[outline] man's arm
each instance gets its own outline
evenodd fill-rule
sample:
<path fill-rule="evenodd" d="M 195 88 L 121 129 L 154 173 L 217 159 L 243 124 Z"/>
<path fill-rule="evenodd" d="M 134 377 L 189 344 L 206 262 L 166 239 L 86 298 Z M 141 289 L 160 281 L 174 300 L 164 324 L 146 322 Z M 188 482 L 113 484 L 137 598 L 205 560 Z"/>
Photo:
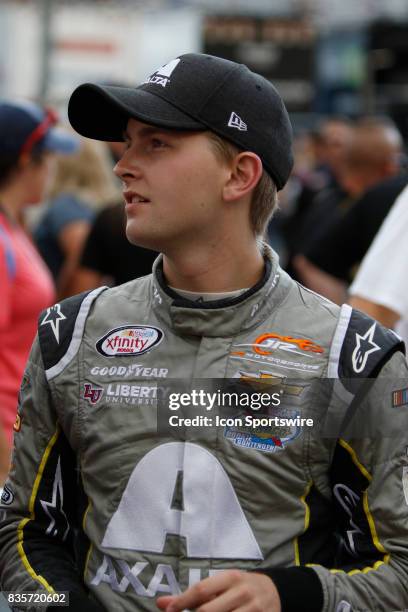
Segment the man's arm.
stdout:
<path fill-rule="evenodd" d="M 73 278 L 74 281 L 75 272 L 78 266 L 81 253 L 90 229 L 90 225 L 88 220 L 80 219 L 67 224 L 60 231 L 58 237 L 59 244 L 64 256 L 64 261 L 59 275 L 57 284 L 59 300 L 72 295 L 69 285 Z M 90 287 L 86 287 L 78 292 L 88 289 Z"/>
<path fill-rule="evenodd" d="M 346 283 L 316 266 L 303 255 L 297 255 L 293 261 L 293 266 L 301 282 L 308 288 L 338 304 L 342 304 L 346 296 Z"/>
<path fill-rule="evenodd" d="M 402 352 L 396 352 L 384 366 L 357 408 L 338 441 L 332 462 L 332 488 L 340 534 L 337 565 L 333 568 L 313 567 L 322 582 L 325 598 L 324 612 L 336 611 L 342 600 L 345 606 L 341 611 L 362 612 L 379 612 L 400 611 L 408 609 L 408 408 L 405 398 L 408 388 L 408 366 Z"/>
<path fill-rule="evenodd" d="M 375 319 L 383 325 L 389 328 L 393 328 L 394 326 L 400 318 L 400 314 L 390 308 L 374 302 L 358 295 L 354 295 L 349 298 L 348 302 L 352 307 L 365 313 Z"/>
<path fill-rule="evenodd" d="M 15 435 L 11 469 L 6 485 L 7 496 L 3 496 L 0 508 L 3 519 L 0 525 L 0 577 L 2 590 L 24 592 L 31 591 L 49 593 L 70 591 L 70 609 L 80 612 L 102 610 L 100 606 L 89 599 L 81 577 L 75 554 L 78 535 L 81 528 L 76 516 L 76 508 L 78 487 L 75 456 L 58 422 L 49 387 L 44 372 L 38 341 L 35 341 L 23 380 L 20 394 L 18 412 L 20 419 L 20 429 Z"/>
<path fill-rule="evenodd" d="M 107 217 L 108 210 L 104 209 L 97 215 L 83 244 L 82 252 L 79 255 L 76 267 L 75 266 L 67 282 L 67 288 L 66 295 L 74 295 L 107 284 L 108 273 L 104 264 L 104 258 L 106 255 L 106 247 L 107 243 L 104 231 L 109 221 Z"/>
<path fill-rule="evenodd" d="M 67 284 L 67 288 L 66 295 L 75 295 L 101 286 L 106 284 L 106 277 L 97 271 L 80 265 L 74 269 L 69 281 Z"/>

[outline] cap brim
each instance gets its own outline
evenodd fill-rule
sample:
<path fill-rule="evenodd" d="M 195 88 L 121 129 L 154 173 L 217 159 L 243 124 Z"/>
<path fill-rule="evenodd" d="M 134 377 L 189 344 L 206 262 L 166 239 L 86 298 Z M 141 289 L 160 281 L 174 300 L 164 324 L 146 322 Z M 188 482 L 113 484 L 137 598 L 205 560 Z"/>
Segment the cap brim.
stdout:
<path fill-rule="evenodd" d="M 205 126 L 181 111 L 168 102 L 157 96 L 142 89 L 107 86 L 101 86 L 93 84 L 83 84 L 74 91 L 69 101 L 68 112 L 69 120 L 72 126 L 79 134 L 92 139 L 107 141 L 123 141 L 126 128 L 129 118 L 135 118 L 145 123 L 169 129 L 190 130 L 205 130 Z"/>
<path fill-rule="evenodd" d="M 80 146 L 80 139 L 76 135 L 72 135 L 58 128 L 51 128 L 44 137 L 41 144 L 41 148 L 48 151 L 65 154 L 72 154 L 79 150 Z"/>

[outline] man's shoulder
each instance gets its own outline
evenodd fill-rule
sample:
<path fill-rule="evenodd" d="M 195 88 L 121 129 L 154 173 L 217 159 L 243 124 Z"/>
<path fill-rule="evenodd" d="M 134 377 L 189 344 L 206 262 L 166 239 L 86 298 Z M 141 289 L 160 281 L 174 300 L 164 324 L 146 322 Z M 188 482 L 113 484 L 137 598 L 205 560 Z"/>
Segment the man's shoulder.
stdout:
<path fill-rule="evenodd" d="M 108 303 L 114 303 L 118 301 L 128 300 L 135 301 L 149 301 L 150 297 L 150 290 L 152 279 L 152 274 L 148 274 L 148 275 L 137 278 L 116 286 L 107 288 L 102 292 L 94 306 L 94 309 L 102 308 L 104 306 Z"/>
<path fill-rule="evenodd" d="M 133 308 L 134 304 L 148 301 L 150 297 L 149 289 L 152 275 L 149 275 L 112 288 L 102 287 L 67 298 L 41 312 L 38 325 L 38 335 L 45 369 L 51 377 L 57 364 L 63 365 L 77 353 L 83 337 L 88 320 L 92 317 L 94 326 L 104 327 L 118 310 Z"/>
<path fill-rule="evenodd" d="M 302 325 L 312 337 L 318 339 L 321 344 L 326 344 L 329 352 L 328 357 L 328 377 L 345 379 L 370 378 L 377 375 L 383 366 L 395 352 L 404 350 L 403 344 L 397 335 L 367 315 L 344 304 L 340 306 L 297 283 L 295 287 L 299 294 L 298 300 L 292 300 L 292 310 L 286 310 L 286 314 L 296 321 L 297 326 Z"/>
<path fill-rule="evenodd" d="M 341 306 L 333 302 L 329 299 L 320 294 L 315 292 L 296 281 L 293 281 L 295 287 L 298 294 L 298 299 L 299 307 L 303 307 L 304 311 L 307 315 L 308 318 L 321 320 L 321 316 L 326 317 L 330 322 L 336 322 L 340 314 Z"/>
<path fill-rule="evenodd" d="M 93 304 L 106 288 L 100 287 L 91 291 L 86 291 L 63 300 L 49 307 L 41 312 L 38 319 L 38 337 L 45 370 L 48 370 L 53 367 L 58 363 L 70 352 L 72 353 L 74 341 L 79 345 L 82 337 L 86 321 Z"/>

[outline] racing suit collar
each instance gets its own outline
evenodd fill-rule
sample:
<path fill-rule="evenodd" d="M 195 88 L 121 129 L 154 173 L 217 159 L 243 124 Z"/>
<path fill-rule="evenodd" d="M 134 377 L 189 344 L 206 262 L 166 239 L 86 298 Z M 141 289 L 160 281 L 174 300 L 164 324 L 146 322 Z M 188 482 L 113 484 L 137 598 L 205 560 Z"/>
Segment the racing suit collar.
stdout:
<path fill-rule="evenodd" d="M 288 277 L 278 265 L 278 256 L 268 245 L 264 244 L 263 249 L 265 265 L 263 278 L 246 292 L 235 298 L 203 302 L 194 302 L 183 298 L 167 286 L 163 273 L 163 258 L 161 254 L 153 264 L 152 301 L 153 307 L 158 317 L 165 320 L 166 324 L 173 328 L 177 334 L 212 337 L 229 337 L 243 331 L 259 325 L 283 299 L 286 295 L 289 289 Z"/>

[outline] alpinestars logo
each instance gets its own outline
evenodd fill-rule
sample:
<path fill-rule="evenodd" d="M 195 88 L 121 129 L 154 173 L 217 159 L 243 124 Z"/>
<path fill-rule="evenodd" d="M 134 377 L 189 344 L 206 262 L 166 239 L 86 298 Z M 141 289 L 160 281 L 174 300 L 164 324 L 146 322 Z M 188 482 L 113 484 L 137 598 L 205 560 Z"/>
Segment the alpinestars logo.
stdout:
<path fill-rule="evenodd" d="M 346 538 L 343 539 L 343 543 L 349 553 L 354 556 L 357 556 L 356 548 L 354 538 L 356 536 L 363 533 L 359 526 L 353 521 L 353 517 L 360 498 L 360 496 L 346 485 L 340 483 L 335 485 L 333 492 L 338 502 L 347 516 L 348 516 L 350 529 L 346 530 Z"/>
<path fill-rule="evenodd" d="M 53 486 L 52 499 L 51 501 L 40 500 L 40 503 L 49 520 L 49 524 L 46 530 L 46 534 L 54 537 L 58 536 L 62 537 L 62 541 L 65 541 L 69 531 L 70 527 L 69 523 L 63 508 L 64 502 L 64 495 L 60 457 L 59 457 L 56 469 Z M 59 520 L 60 524 L 57 524 L 57 519 Z"/>
<path fill-rule="evenodd" d="M 377 323 L 374 323 L 367 331 L 364 335 L 356 334 L 356 345 L 352 354 L 352 362 L 353 368 L 356 373 L 361 373 L 365 368 L 370 354 L 381 349 L 373 340 Z"/>
<path fill-rule="evenodd" d="M 347 602 L 343 600 L 337 605 L 336 612 L 351 612 L 352 609 L 350 603 Z"/>
<path fill-rule="evenodd" d="M 11 505 L 14 499 L 14 494 L 11 489 L 7 484 L 5 484 L 1 495 L 0 503 L 4 505 Z"/>
<path fill-rule="evenodd" d="M 228 122 L 228 126 L 234 128 L 235 128 L 241 131 L 247 131 L 247 124 L 234 112 L 232 112 Z"/>
<path fill-rule="evenodd" d="M 66 319 L 66 316 L 61 312 L 61 308 L 60 304 L 55 304 L 55 305 L 47 309 L 46 315 L 44 317 L 41 323 L 41 326 L 46 324 L 50 324 L 54 335 L 57 342 L 59 345 L 59 326 L 61 321 Z"/>
<path fill-rule="evenodd" d="M 173 72 L 179 63 L 181 59 L 175 59 L 161 67 L 148 78 L 146 82 L 150 84 L 157 84 L 165 88 L 169 81 L 170 81 L 170 77 Z"/>
<path fill-rule="evenodd" d="M 404 465 L 402 476 L 403 490 L 406 503 L 408 507 L 408 467 Z"/>

